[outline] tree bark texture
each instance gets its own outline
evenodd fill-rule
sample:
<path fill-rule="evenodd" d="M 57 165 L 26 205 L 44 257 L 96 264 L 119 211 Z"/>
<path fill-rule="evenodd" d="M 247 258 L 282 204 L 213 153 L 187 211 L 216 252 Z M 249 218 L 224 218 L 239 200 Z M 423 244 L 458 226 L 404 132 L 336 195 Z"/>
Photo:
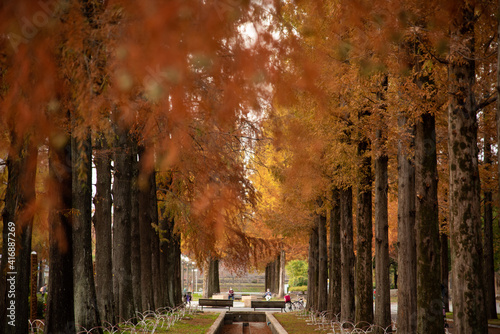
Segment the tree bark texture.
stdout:
<path fill-rule="evenodd" d="M 372 182 L 371 157 L 366 155 L 369 145 L 367 138 L 362 138 L 358 145 L 358 156 L 360 159 L 360 165 L 358 173 L 358 179 L 357 214 L 356 218 L 357 224 L 357 237 L 356 276 L 356 283 L 355 287 L 356 299 L 356 313 L 355 318 L 356 322 L 363 322 L 373 323 L 373 287 L 372 264 L 372 240 L 373 236 L 372 227 Z"/>
<path fill-rule="evenodd" d="M 170 295 L 171 285 L 173 280 L 170 273 L 173 273 L 173 268 L 169 267 L 169 253 L 174 250 L 170 246 L 172 234 L 170 226 L 174 224 L 169 217 L 165 217 L 164 212 L 160 221 L 160 228 L 161 232 L 160 237 L 160 275 L 162 278 L 162 298 L 163 302 L 166 307 L 173 307 L 174 303 L 170 300 L 171 296 Z"/>
<path fill-rule="evenodd" d="M 496 121 L 497 147 L 500 147 L 500 98 L 497 98 L 496 103 Z M 497 70 L 496 77 L 496 90 L 497 96 L 500 96 L 500 71 Z M 498 171 L 497 175 L 498 185 L 497 185 L 500 190 L 500 154 L 497 154 L 497 161 Z M 497 45 L 500 45 L 500 23 L 497 29 Z M 500 69 L 500 52 L 497 52 L 497 69 Z M 498 0 L 498 5 L 500 9 L 500 0 Z M 500 227 L 500 218 L 498 221 L 499 229 Z M 500 196 L 499 199 L 500 202 Z"/>
<path fill-rule="evenodd" d="M 375 324 L 383 328 L 388 328 L 391 324 L 390 294 L 389 265 L 390 267 L 389 255 L 388 218 L 388 156 L 384 154 L 376 158 L 375 165 L 375 272 L 376 291 L 375 298 Z"/>
<path fill-rule="evenodd" d="M 417 262 L 417 333 L 444 333 L 442 296 L 441 295 L 440 248 L 438 206 L 438 191 L 435 122 L 434 116 L 429 113 L 424 113 L 416 126 L 415 153 L 416 224 Z"/>
<path fill-rule="evenodd" d="M 128 131 L 124 128 L 118 125 L 116 133 L 115 162 L 115 170 L 113 187 L 114 203 L 113 230 L 113 272 L 116 279 L 116 290 L 115 295 L 117 316 L 120 321 L 125 321 L 131 319 L 135 314 L 133 299 L 131 262 L 131 222 L 130 218 L 131 194 L 131 165 L 130 144 Z"/>
<path fill-rule="evenodd" d="M 37 283 L 37 290 L 39 291 L 40 288 L 45 285 L 44 276 L 44 261 L 40 260 L 39 261 L 39 267 Z"/>
<path fill-rule="evenodd" d="M 213 293 L 220 293 L 219 277 L 219 270 L 218 272 L 219 263 L 218 259 L 214 258 L 211 258 L 210 263 L 210 275 L 209 284 Z"/>
<path fill-rule="evenodd" d="M 170 217 L 163 213 L 161 223 L 161 240 L 160 247 L 161 251 L 160 258 L 160 272 L 164 286 L 164 298 L 165 306 L 170 307 L 174 307 L 178 305 L 182 302 L 182 297 L 179 293 L 182 291 L 180 273 L 180 265 L 178 268 L 177 264 L 180 260 L 180 237 L 174 232 L 175 221 Z"/>
<path fill-rule="evenodd" d="M 144 170 L 147 163 L 145 154 L 144 147 L 139 147 L 139 164 L 138 187 L 139 218 L 140 234 L 141 281 L 142 281 L 142 310 L 154 310 L 152 262 L 152 239 L 154 232 L 151 224 L 152 222 L 150 206 L 151 206 L 150 199 L 151 185 L 149 176 L 151 172 Z"/>
<path fill-rule="evenodd" d="M 342 287 L 341 298 L 341 321 L 354 321 L 355 314 L 354 275 L 355 256 L 354 255 L 353 227 L 352 206 L 352 188 L 348 186 L 348 188 L 341 190 L 340 197 L 341 219 L 341 270 L 342 276 L 341 283 Z"/>
<path fill-rule="evenodd" d="M 332 194 L 332 206 L 329 217 L 330 234 L 329 257 L 329 287 L 328 310 L 340 320 L 341 306 L 341 286 L 342 282 L 341 269 L 341 241 L 340 224 L 341 220 L 340 209 L 340 193 L 338 189 L 333 189 Z"/>
<path fill-rule="evenodd" d="M 474 40 L 474 22 L 476 21 L 473 3 L 461 1 L 457 4 L 458 14 L 451 27 L 451 43 L 450 48 L 451 56 L 449 66 L 449 90 L 450 102 L 448 106 L 448 132 L 450 179 L 450 234 L 452 255 L 453 259 L 452 266 L 454 324 L 456 333 L 487 333 L 487 325 L 483 279 L 478 273 L 483 273 L 483 253 L 481 237 L 480 193 L 478 162 L 476 105 L 473 91 L 475 82 Z"/>
<path fill-rule="evenodd" d="M 485 188 L 484 195 L 484 215 L 483 219 L 484 223 L 484 280 L 486 303 L 486 311 L 488 319 L 497 319 L 495 284 L 494 251 L 493 217 L 493 195 L 491 190 Z M 488 168 L 491 167 L 492 161 L 492 156 L 490 138 L 485 135 L 484 142 L 484 161 Z M 488 180 L 485 183 L 490 185 L 492 180 Z"/>
<path fill-rule="evenodd" d="M 203 298 L 210 298 L 213 296 L 213 292 L 211 289 L 209 290 L 210 267 L 210 261 L 208 258 L 203 264 Z M 184 282 L 184 277 L 183 280 Z"/>
<path fill-rule="evenodd" d="M 95 261 L 95 275 L 96 292 L 101 321 L 115 324 L 115 309 L 113 292 L 112 253 L 111 212 L 111 157 L 107 143 L 104 135 L 100 135 L 97 141 L 97 147 L 94 159 L 96 170 L 96 193 L 94 199 L 95 211 L 94 220 L 96 240 Z"/>
<path fill-rule="evenodd" d="M 274 280 L 274 288 L 272 291 L 273 293 L 277 293 L 279 291 L 280 275 L 280 266 L 281 261 L 280 254 L 279 252 L 278 254 L 275 261 L 274 262 L 274 275 L 275 273 Z"/>
<path fill-rule="evenodd" d="M 283 298 L 285 294 L 285 274 L 286 276 L 285 267 L 286 254 L 284 249 L 281 249 L 280 256 L 279 278 L 279 287 L 278 296 L 279 298 Z"/>
<path fill-rule="evenodd" d="M 212 257 L 208 257 L 210 258 L 205 262 L 204 274 L 204 298 L 211 298 L 214 293 L 219 293 L 220 291 L 219 281 L 218 274 L 218 260 Z M 205 294 L 206 290 L 206 296 Z"/>
<path fill-rule="evenodd" d="M 13 147 L 7 159 L 7 170 L 8 174 L 4 208 L 2 213 L 3 225 L 3 235 L 2 266 L 0 270 L 2 279 L 0 283 L 0 313 L 2 321 L 0 328 L 1 333 L 27 333 L 29 329 L 30 310 L 28 301 L 30 294 L 30 264 L 33 216 L 28 210 L 35 200 L 35 187 L 37 156 L 37 149 L 28 136 L 19 139 L 15 134 L 11 134 L 11 143 Z M 12 311 L 11 302 L 16 302 Z M 8 260 L 15 258 L 13 264 Z M 11 317 L 13 313 L 15 320 Z M 16 274 L 9 274 L 15 272 Z"/>
<path fill-rule="evenodd" d="M 268 282 L 267 287 L 272 292 L 274 291 L 275 275 L 275 270 L 276 266 L 275 265 L 275 261 L 268 263 Z"/>
<path fill-rule="evenodd" d="M 277 264 L 276 258 L 274 261 L 267 264 L 266 267 L 266 273 L 267 271 L 266 278 L 266 291 L 268 288 L 271 292 L 275 292 L 276 286 L 276 280 L 277 276 L 276 269 L 277 267 L 276 262 Z"/>
<path fill-rule="evenodd" d="M 307 308 L 310 310 L 316 310 L 318 303 L 318 253 L 318 227 L 314 226 L 310 231 L 308 263 L 308 279 L 307 302 Z"/>
<path fill-rule="evenodd" d="M 72 147 L 71 155 L 73 172 L 72 171 L 73 210 L 72 214 L 73 250 L 74 291 L 75 319 L 76 325 L 88 329 L 94 328 L 100 326 L 100 318 L 99 314 L 95 287 L 92 254 L 92 215 L 91 211 L 92 195 L 92 146 L 90 134 L 90 129 L 87 129 L 80 139 L 73 137 L 71 141 Z"/>
<path fill-rule="evenodd" d="M 140 225 L 139 216 L 138 189 L 139 163 L 137 158 L 138 152 L 138 146 L 136 140 L 133 140 L 131 147 L 131 165 L 132 163 L 131 172 L 132 176 L 131 183 L 131 261 L 132 285 L 134 300 L 134 308 L 141 312 L 148 310 L 149 309 L 143 309 L 142 304 L 142 287 L 141 264 L 141 252 Z"/>
<path fill-rule="evenodd" d="M 449 249 L 448 244 L 448 237 L 446 233 L 441 233 L 440 238 L 440 242 L 441 248 L 440 252 L 441 260 L 441 280 L 443 291 L 442 290 L 443 296 L 443 300 L 445 311 L 448 312 L 450 311 L 449 302 L 449 258 L 448 253 Z"/>
<path fill-rule="evenodd" d="M 154 305 L 155 309 L 161 307 L 162 307 L 162 301 L 161 282 L 162 278 L 160 276 L 160 246 L 159 233 L 155 228 L 149 227 L 152 231 L 152 244 L 151 242 L 152 250 L 152 273 L 153 277 Z M 158 226 L 158 211 L 156 191 L 156 176 L 154 171 L 149 174 L 149 182 L 151 186 L 149 194 L 149 208 L 150 212 L 151 222 L 157 226 Z"/>
<path fill-rule="evenodd" d="M 49 190 L 51 201 L 51 206 L 49 214 L 49 258 L 50 278 L 48 287 L 47 312 L 44 332 L 48 334 L 55 333 L 75 333 L 74 295 L 73 282 L 73 252 L 72 225 L 70 212 L 72 208 L 72 188 L 71 143 L 70 136 L 61 131 L 49 139 Z"/>
<path fill-rule="evenodd" d="M 412 142 L 409 146 L 402 138 L 398 143 L 398 253 L 398 314 L 397 318 L 398 330 L 404 333 L 416 333 L 417 327 L 417 298 L 416 275 L 416 248 L 415 215 L 415 173 L 413 161 L 411 157 Z M 411 137 L 414 131 L 413 127 L 409 126 L 406 118 L 402 116 L 399 120 L 399 124 L 400 128 L 407 128 L 407 133 Z"/>
<path fill-rule="evenodd" d="M 102 320 L 113 321 L 113 311 L 110 311 L 113 296 L 109 290 L 101 295 L 107 299 L 102 301 L 97 301 L 97 290 L 100 282 L 96 282 L 97 277 L 94 277 L 94 264 L 92 258 L 92 215 L 91 211 L 92 191 L 92 145 L 90 129 L 88 129 L 87 139 L 76 135 L 73 141 L 73 158 L 75 171 L 73 175 L 74 208 L 78 215 L 74 221 L 73 233 L 74 241 L 74 259 L 75 271 L 74 275 L 75 291 L 75 317 L 77 323 L 87 329 L 99 326 Z M 83 65 L 93 88 L 92 95 L 100 95 L 104 86 L 103 83 L 105 76 L 102 69 L 106 63 L 106 58 L 102 40 L 99 36 L 100 22 L 97 18 L 102 12 L 105 6 L 103 2 L 88 0 L 83 0 L 80 7 L 90 29 L 84 41 L 83 55 L 84 59 Z M 98 255 L 102 256 L 106 252 L 106 256 L 109 256 L 111 242 L 109 237 L 106 241 L 107 245 L 102 245 L 103 238 L 100 237 L 100 244 L 105 250 Z M 73 125 L 75 130 L 82 126 L 78 116 L 79 111 L 75 110 L 73 117 Z M 105 268 L 109 273 L 105 274 L 107 280 L 111 274 L 111 262 Z M 100 314 L 99 306 L 105 308 Z M 107 318 L 101 319 L 101 314 Z M 105 289 L 111 289 L 105 285 Z M 107 223 L 111 223 L 108 218 Z M 100 275 L 100 279 L 105 278 Z"/>
<path fill-rule="evenodd" d="M 320 213 L 316 216 L 318 227 L 318 268 L 318 279 L 317 302 L 317 310 L 321 312 L 327 310 L 328 306 L 328 259 L 327 238 L 326 217 L 324 213 Z"/>
<path fill-rule="evenodd" d="M 180 234 L 174 234 L 173 241 L 171 245 L 171 250 L 169 253 L 169 265 L 172 269 L 171 275 L 172 283 L 172 291 L 170 291 L 169 295 L 172 295 L 173 302 L 175 306 L 182 304 L 182 297 L 181 290 L 182 292 L 181 269 L 181 238 Z"/>

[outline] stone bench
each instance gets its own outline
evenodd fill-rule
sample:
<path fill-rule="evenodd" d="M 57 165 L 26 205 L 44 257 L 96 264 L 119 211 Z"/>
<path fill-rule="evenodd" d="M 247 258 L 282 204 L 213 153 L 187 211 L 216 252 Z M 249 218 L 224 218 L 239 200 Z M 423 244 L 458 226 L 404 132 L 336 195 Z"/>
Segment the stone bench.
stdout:
<path fill-rule="evenodd" d="M 221 299 L 199 299 L 199 306 L 201 306 L 203 311 L 203 307 L 205 306 L 224 307 L 228 307 L 230 311 L 230 307 L 233 307 L 233 300 Z"/>
<path fill-rule="evenodd" d="M 248 296 L 242 296 L 242 302 L 244 303 L 244 307 L 249 308 L 251 307 L 251 301 L 254 301 L 259 300 L 259 297 L 255 295 L 252 295 Z"/>
<path fill-rule="evenodd" d="M 285 301 L 258 301 L 252 300 L 251 302 L 251 306 L 254 310 L 254 312 L 256 308 L 277 308 L 281 309 L 281 313 L 285 307 Z"/>

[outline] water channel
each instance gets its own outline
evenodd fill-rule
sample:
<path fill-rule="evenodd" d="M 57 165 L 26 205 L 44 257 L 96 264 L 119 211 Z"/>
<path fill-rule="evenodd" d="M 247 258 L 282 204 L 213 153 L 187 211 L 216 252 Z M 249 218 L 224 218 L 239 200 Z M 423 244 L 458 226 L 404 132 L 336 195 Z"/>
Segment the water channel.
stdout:
<path fill-rule="evenodd" d="M 272 332 L 268 325 L 266 321 L 266 317 L 265 313 L 261 312 L 227 312 L 224 318 L 224 325 L 219 333 L 222 334 L 272 334 Z"/>

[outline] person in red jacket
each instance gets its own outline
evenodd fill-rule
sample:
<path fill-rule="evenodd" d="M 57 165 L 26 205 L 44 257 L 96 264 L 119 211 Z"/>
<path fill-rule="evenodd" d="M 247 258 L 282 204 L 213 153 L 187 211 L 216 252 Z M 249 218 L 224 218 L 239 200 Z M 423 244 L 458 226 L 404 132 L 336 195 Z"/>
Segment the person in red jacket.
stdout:
<path fill-rule="evenodd" d="M 292 310 L 292 306 L 291 297 L 289 293 L 287 293 L 287 295 L 286 293 L 284 297 L 285 303 L 285 310 Z"/>

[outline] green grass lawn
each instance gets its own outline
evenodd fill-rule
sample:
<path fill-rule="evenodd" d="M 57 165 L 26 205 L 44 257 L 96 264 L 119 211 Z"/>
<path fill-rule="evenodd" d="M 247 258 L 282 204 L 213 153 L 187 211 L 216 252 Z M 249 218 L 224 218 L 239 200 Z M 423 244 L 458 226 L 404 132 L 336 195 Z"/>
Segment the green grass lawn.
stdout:
<path fill-rule="evenodd" d="M 204 313 L 198 313 L 192 316 L 177 322 L 176 322 L 174 326 L 167 331 L 162 332 L 158 330 L 158 333 L 162 333 L 197 334 L 197 333 L 202 334 L 207 332 L 219 315 L 219 313 L 215 312 L 208 312 Z"/>
<path fill-rule="evenodd" d="M 332 331 L 330 330 L 315 330 L 315 326 L 308 325 L 304 318 L 298 317 L 296 312 L 289 312 L 287 313 L 275 313 L 273 314 L 287 332 L 290 334 L 317 333 L 327 333 Z"/>

